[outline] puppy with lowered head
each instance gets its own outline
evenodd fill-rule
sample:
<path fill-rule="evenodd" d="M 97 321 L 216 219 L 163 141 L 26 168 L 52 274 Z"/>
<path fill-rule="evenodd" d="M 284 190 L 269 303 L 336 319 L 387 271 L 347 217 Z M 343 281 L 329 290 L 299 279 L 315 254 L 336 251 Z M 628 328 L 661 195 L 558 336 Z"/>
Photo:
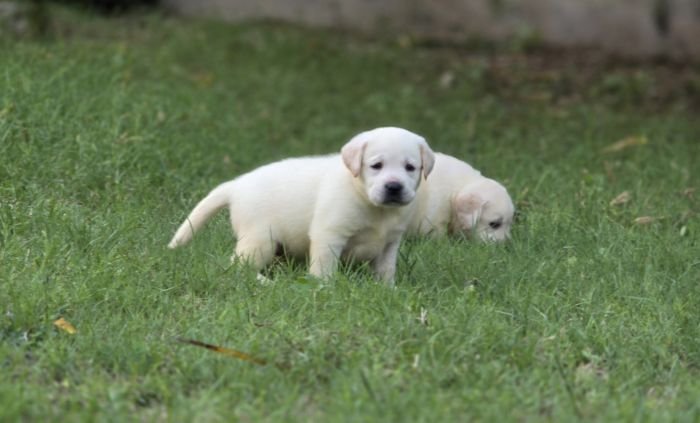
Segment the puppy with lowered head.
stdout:
<path fill-rule="evenodd" d="M 311 275 L 325 278 L 336 270 L 339 259 L 370 261 L 377 276 L 392 285 L 400 239 L 407 228 L 415 206 L 414 200 L 422 178 L 426 178 L 433 168 L 434 155 L 423 137 L 401 128 L 383 127 L 358 134 L 343 146 L 340 154 L 288 159 L 263 166 L 216 187 L 197 205 L 177 231 L 168 247 L 173 248 L 187 244 L 199 228 L 221 208 L 228 207 L 232 226 L 237 238 L 234 256 L 247 261 L 260 270 L 270 263 L 281 246 L 287 254 L 299 257 L 309 254 Z"/>
<path fill-rule="evenodd" d="M 435 166 L 432 174 L 418 194 L 416 211 L 409 227 L 409 233 L 424 235 L 430 234 L 439 235 L 462 233 L 468 235 L 475 234 L 483 241 L 502 241 L 509 238 L 514 212 L 514 205 L 505 187 L 496 181 L 485 177 L 477 170 L 466 163 L 451 156 L 435 152 Z"/>

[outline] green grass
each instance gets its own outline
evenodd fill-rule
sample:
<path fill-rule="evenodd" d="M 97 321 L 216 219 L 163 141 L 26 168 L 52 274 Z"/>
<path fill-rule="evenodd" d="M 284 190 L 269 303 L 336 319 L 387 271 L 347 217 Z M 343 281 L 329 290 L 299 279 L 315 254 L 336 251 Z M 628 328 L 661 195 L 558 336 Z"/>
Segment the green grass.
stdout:
<path fill-rule="evenodd" d="M 698 200 L 683 190 L 700 186 L 700 123 L 698 116 L 700 73 L 697 68 L 622 63 L 595 70 L 544 54 L 547 69 L 522 64 L 520 51 L 474 51 L 357 38 L 349 35 L 267 24 L 234 26 L 151 16 L 109 20 L 56 12 L 56 40 L 0 39 L 0 421 L 154 420 L 159 421 L 607 421 L 692 422 L 700 420 L 700 262 Z M 386 289 L 361 268 L 338 273 L 331 284 L 322 287 L 304 279 L 304 265 L 280 263 L 273 268 L 274 286 L 258 285 L 253 271 L 227 263 L 234 243 L 223 212 L 186 248 L 171 252 L 164 247 L 187 212 L 213 185 L 260 165 L 283 157 L 334 152 L 357 131 L 385 125 L 403 126 L 426 136 L 434 149 L 459 156 L 507 186 L 520 208 L 511 243 L 497 247 L 456 240 L 413 240 L 402 244 L 396 290 Z M 260 366 L 176 342 L 179 336 L 246 351 L 273 364 Z M 627 136 L 645 136 L 650 142 L 612 154 L 600 150 Z M 74 336 L 57 329 L 51 323 L 62 316 L 79 330 Z M 631 193 L 631 202 L 615 207 L 608 203 L 625 189 Z M 648 226 L 632 223 L 640 215 L 660 218 Z M 448 87 L 439 84 L 446 72 L 454 78 Z"/>

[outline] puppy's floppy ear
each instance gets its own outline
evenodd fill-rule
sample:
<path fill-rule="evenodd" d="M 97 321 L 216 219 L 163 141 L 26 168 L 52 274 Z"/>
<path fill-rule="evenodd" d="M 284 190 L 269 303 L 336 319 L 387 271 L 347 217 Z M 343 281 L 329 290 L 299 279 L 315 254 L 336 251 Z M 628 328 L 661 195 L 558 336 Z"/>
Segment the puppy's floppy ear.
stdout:
<path fill-rule="evenodd" d="M 424 139 L 423 142 L 419 146 L 421 155 L 423 176 L 426 180 L 432 170 L 434 166 L 435 162 L 435 156 L 433 152 L 425 141 Z"/>
<path fill-rule="evenodd" d="M 350 171 L 353 177 L 357 177 L 360 173 L 362 165 L 362 161 L 365 148 L 368 142 L 367 137 L 365 133 L 360 133 L 354 137 L 343 146 L 341 150 L 341 156 L 345 165 Z"/>
<path fill-rule="evenodd" d="M 476 226 L 480 216 L 482 208 L 485 204 L 485 200 L 477 193 L 468 191 L 459 193 L 453 200 L 452 204 L 453 210 L 459 223 L 461 229 L 470 229 Z"/>

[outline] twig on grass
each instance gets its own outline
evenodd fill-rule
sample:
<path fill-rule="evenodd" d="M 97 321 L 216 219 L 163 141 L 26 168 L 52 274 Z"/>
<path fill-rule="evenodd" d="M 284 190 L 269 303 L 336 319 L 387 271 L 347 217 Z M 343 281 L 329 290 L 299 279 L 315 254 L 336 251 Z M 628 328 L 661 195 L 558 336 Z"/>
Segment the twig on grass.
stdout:
<path fill-rule="evenodd" d="M 200 341 L 190 339 L 176 338 L 178 342 L 184 343 L 208 349 L 217 353 L 253 363 L 259 365 L 263 366 L 268 364 L 266 360 L 255 357 L 243 352 L 236 350 L 205 343 Z"/>

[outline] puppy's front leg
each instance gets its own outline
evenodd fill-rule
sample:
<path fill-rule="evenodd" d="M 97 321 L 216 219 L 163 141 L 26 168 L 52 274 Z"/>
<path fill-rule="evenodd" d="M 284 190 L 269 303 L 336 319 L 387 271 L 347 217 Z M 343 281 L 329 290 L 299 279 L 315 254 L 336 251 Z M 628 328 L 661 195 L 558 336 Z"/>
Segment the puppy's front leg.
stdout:
<path fill-rule="evenodd" d="M 382 252 L 373 262 L 374 271 L 377 276 L 384 281 L 387 286 L 392 287 L 394 286 L 394 279 L 396 268 L 396 264 L 400 243 L 400 238 L 387 244 Z"/>
<path fill-rule="evenodd" d="M 347 241 L 345 239 L 320 237 L 311 237 L 310 256 L 310 273 L 314 276 L 322 278 L 330 276 L 337 268 L 340 256 Z"/>

